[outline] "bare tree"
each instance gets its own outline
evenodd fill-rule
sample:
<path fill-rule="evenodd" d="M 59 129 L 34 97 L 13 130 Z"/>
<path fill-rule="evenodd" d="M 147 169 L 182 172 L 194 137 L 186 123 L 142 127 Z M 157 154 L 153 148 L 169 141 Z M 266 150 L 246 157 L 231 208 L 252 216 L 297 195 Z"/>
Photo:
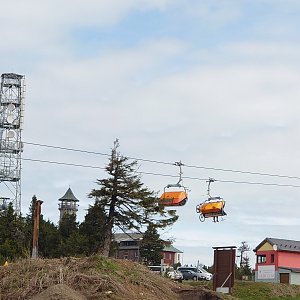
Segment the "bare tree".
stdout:
<path fill-rule="evenodd" d="M 247 252 L 251 250 L 251 249 L 247 243 L 246 241 L 242 241 L 241 244 L 241 245 L 237 250 L 240 254 L 240 267 L 244 266 L 248 261 L 249 263 L 249 259 L 246 253 Z"/>

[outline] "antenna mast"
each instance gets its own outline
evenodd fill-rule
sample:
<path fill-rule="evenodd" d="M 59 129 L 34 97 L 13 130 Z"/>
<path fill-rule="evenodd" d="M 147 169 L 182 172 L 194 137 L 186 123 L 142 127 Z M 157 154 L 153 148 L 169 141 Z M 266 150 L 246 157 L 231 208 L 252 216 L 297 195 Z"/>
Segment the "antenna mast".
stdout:
<path fill-rule="evenodd" d="M 4 202 L 3 198 L 8 202 L 12 202 L 15 210 L 17 213 L 21 213 L 21 154 L 23 150 L 23 144 L 21 140 L 21 135 L 23 119 L 24 105 L 24 95 L 25 91 L 24 76 L 13 73 L 5 73 L 1 75 L 0 104 L 0 199 Z"/>

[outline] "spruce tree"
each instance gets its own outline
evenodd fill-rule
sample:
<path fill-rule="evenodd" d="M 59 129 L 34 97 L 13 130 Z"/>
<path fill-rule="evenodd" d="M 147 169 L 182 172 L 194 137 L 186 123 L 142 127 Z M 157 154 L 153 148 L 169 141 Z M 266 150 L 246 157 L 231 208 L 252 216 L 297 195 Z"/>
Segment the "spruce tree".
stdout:
<path fill-rule="evenodd" d="M 32 249 L 33 228 L 34 224 L 34 216 L 35 204 L 37 200 L 37 199 L 36 195 L 33 195 L 29 208 L 29 212 L 27 214 L 25 219 L 26 223 L 25 233 L 26 237 L 28 251 L 31 253 Z M 42 220 L 42 216 L 41 214 L 41 218 Z M 40 221 L 41 223 L 41 220 Z"/>
<path fill-rule="evenodd" d="M 143 258 L 147 265 L 160 265 L 161 263 L 163 246 L 164 241 L 160 239 L 160 236 L 156 228 L 150 225 L 149 225 L 143 236 L 140 249 L 140 256 Z"/>
<path fill-rule="evenodd" d="M 60 236 L 60 241 L 59 250 L 60 256 L 73 256 L 77 254 L 81 254 L 81 250 L 82 238 L 79 233 L 78 223 L 76 220 L 76 215 L 74 214 L 65 214 L 62 218 L 59 223 L 59 228 L 58 228 Z"/>
<path fill-rule="evenodd" d="M 60 252 L 61 237 L 57 226 L 49 220 L 45 221 L 42 213 L 40 216 L 39 228 L 38 249 L 39 256 L 46 258 L 51 258 L 63 256 Z M 29 208 L 28 212 L 25 219 L 26 223 L 25 231 L 26 241 L 28 253 L 32 253 L 32 242 L 33 234 L 34 218 L 35 204 L 37 199 L 36 195 L 33 195 Z"/>
<path fill-rule="evenodd" d="M 78 231 L 78 223 L 76 220 L 76 215 L 74 214 L 64 214 L 62 218 L 59 223 L 59 232 L 62 238 L 65 239 L 69 238 L 72 234 Z"/>
<path fill-rule="evenodd" d="M 79 229 L 80 234 L 85 238 L 85 244 L 86 254 L 89 255 L 99 252 L 100 249 L 102 249 L 104 242 L 105 223 L 106 217 L 105 212 L 103 207 L 98 199 L 96 199 L 94 205 L 89 207 L 88 211 L 83 222 L 80 224 Z"/>
<path fill-rule="evenodd" d="M 39 247 L 39 255 L 42 257 L 46 258 L 50 258 L 61 257 L 62 255 L 60 248 L 61 241 L 61 237 L 57 226 L 52 222 L 50 220 L 46 221 L 44 220 L 42 214 L 41 216 L 40 224 L 39 237 L 38 243 Z"/>
<path fill-rule="evenodd" d="M 25 222 L 21 215 L 17 214 L 14 209 L 12 203 L 9 203 L 7 210 L 1 213 L 0 218 L 0 265 L 7 259 L 11 261 L 12 260 L 25 257 L 28 255 L 28 251 L 26 247 L 25 224 Z"/>
<path fill-rule="evenodd" d="M 128 158 L 121 155 L 117 150 L 119 146 L 118 139 L 114 144 L 108 164 L 105 169 L 109 176 L 108 178 L 97 180 L 97 184 L 101 187 L 98 189 L 93 189 L 88 196 L 98 198 L 100 204 L 105 210 L 106 215 L 105 220 L 104 241 L 102 251 L 103 255 L 108 256 L 110 251 L 113 228 L 119 228 L 123 231 L 130 230 L 140 231 L 142 227 L 151 225 L 157 228 L 163 228 L 174 223 L 178 217 L 174 213 L 166 212 L 163 207 L 158 204 L 158 200 L 154 192 L 145 187 L 136 171 L 137 161 L 129 162 Z"/>

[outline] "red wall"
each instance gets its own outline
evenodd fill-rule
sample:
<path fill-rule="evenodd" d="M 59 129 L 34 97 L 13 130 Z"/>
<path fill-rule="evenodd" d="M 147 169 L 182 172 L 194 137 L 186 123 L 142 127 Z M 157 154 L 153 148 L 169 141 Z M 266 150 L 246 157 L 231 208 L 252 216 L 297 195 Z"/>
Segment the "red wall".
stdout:
<path fill-rule="evenodd" d="M 163 254 L 164 263 L 168 265 L 173 265 L 174 263 L 175 254 L 174 252 L 170 252 L 164 251 Z"/>
<path fill-rule="evenodd" d="M 258 270 L 258 266 L 269 265 L 275 265 L 275 269 L 278 270 L 278 267 L 300 268 L 300 253 L 274 251 L 268 250 L 270 251 L 257 251 L 256 253 L 256 257 L 259 255 L 266 255 L 266 262 L 264 263 L 259 263 L 259 265 L 256 261 L 255 267 L 256 272 Z M 274 263 L 271 263 L 271 254 L 274 254 Z"/>
<path fill-rule="evenodd" d="M 275 265 L 275 269 L 278 270 L 278 251 L 268 250 L 266 251 L 257 251 L 256 254 L 256 259 L 255 270 L 258 271 L 258 266 L 269 265 Z M 260 255 L 265 255 L 266 257 L 266 262 L 264 263 L 257 263 L 257 256 L 259 256 Z M 272 253 L 274 256 L 274 262 L 271 262 L 271 257 Z"/>
<path fill-rule="evenodd" d="M 278 252 L 278 265 L 281 267 L 300 268 L 300 253 L 284 252 Z"/>

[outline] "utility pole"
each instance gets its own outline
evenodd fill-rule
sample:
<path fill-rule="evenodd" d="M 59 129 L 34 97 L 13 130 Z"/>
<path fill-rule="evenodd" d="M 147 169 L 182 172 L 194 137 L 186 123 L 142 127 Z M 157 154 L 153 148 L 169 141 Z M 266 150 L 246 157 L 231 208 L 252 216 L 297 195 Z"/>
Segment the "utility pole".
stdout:
<path fill-rule="evenodd" d="M 32 257 L 32 259 L 36 259 L 38 256 L 38 242 L 39 230 L 39 226 L 41 211 L 41 204 L 44 202 L 40 200 L 37 200 L 35 203 L 34 216 L 34 223 L 33 238 Z"/>

